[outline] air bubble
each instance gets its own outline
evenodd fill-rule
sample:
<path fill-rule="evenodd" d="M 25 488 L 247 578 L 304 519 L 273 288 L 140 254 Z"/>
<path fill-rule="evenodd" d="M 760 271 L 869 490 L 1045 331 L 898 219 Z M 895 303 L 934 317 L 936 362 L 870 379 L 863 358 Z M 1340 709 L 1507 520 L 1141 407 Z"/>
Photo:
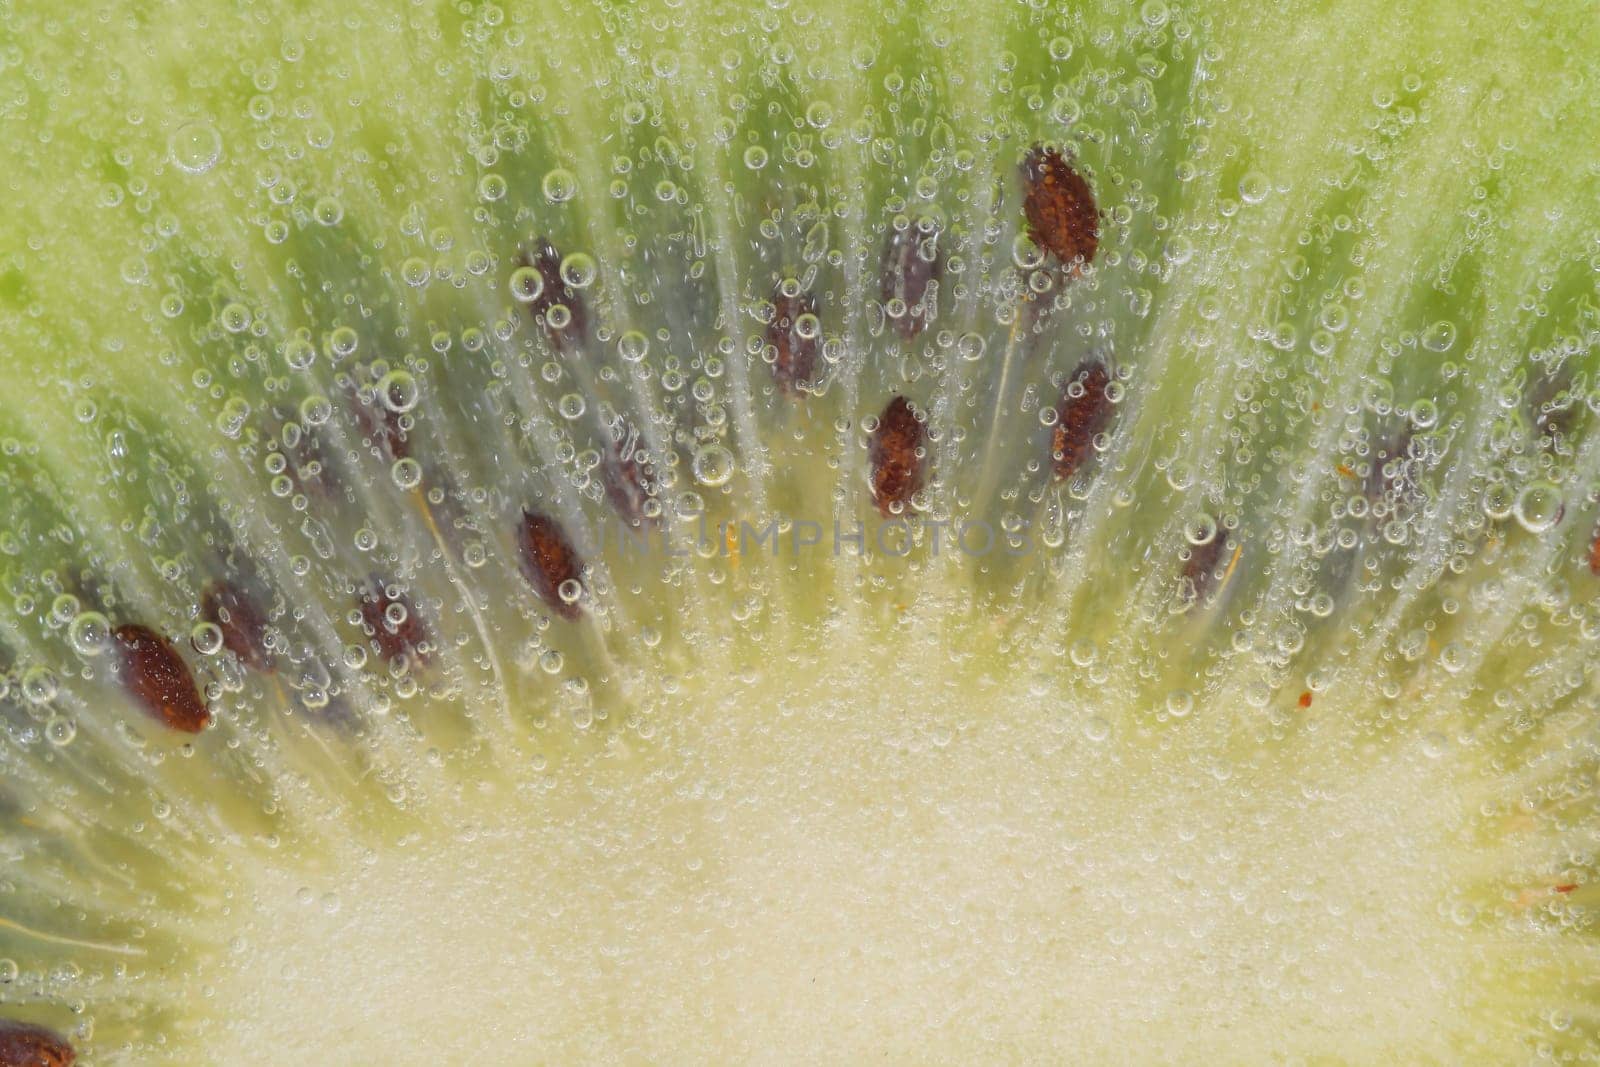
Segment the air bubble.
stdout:
<path fill-rule="evenodd" d="M 219 314 L 219 320 L 224 329 L 231 333 L 237 334 L 242 332 L 250 326 L 252 319 L 249 309 L 240 303 L 234 302 L 225 306 Z"/>
<path fill-rule="evenodd" d="M 512 271 L 509 281 L 509 287 L 512 298 L 521 303 L 531 303 L 539 299 L 544 290 L 544 281 L 540 272 L 535 267 L 525 266 Z"/>
<path fill-rule="evenodd" d="M 545 174 L 541 184 L 542 191 L 547 200 L 553 203 L 561 203 L 569 201 L 577 194 L 577 178 L 571 171 L 558 167 Z"/>
<path fill-rule="evenodd" d="M 316 353 L 315 347 L 308 339 L 296 337 L 286 342 L 284 346 L 284 359 L 290 369 L 298 371 L 306 370 L 314 361 Z"/>
<path fill-rule="evenodd" d="M 229 439 L 236 439 L 241 435 L 251 409 L 249 404 L 240 397 L 231 397 L 224 404 L 215 421 L 217 430 Z"/>
<path fill-rule="evenodd" d="M 420 485 L 422 478 L 422 469 L 420 463 L 416 460 L 408 457 L 397 460 L 391 467 L 391 477 L 394 483 L 398 488 L 408 491 L 416 488 Z"/>
<path fill-rule="evenodd" d="M 478 194 L 485 201 L 494 202 L 503 199 L 508 189 L 508 184 L 505 178 L 498 174 L 491 173 L 483 176 L 478 183 Z"/>
<path fill-rule="evenodd" d="M 313 216 L 320 225 L 331 227 L 336 225 L 343 219 L 344 211 L 342 203 L 338 198 L 331 196 L 326 196 L 317 200 L 313 208 Z"/>
<path fill-rule="evenodd" d="M 183 124 L 172 134 L 169 143 L 170 156 L 175 165 L 189 174 L 200 174 L 210 170 L 221 156 L 222 144 L 220 135 L 214 127 L 202 121 Z"/>
<path fill-rule="evenodd" d="M 222 629 L 215 622 L 203 621 L 190 628 L 190 643 L 199 654 L 209 656 L 214 655 L 221 651 L 224 644 L 224 637 Z"/>
<path fill-rule="evenodd" d="M 420 394 L 420 388 L 414 376 L 405 370 L 395 370 L 386 375 L 379 384 L 378 393 L 383 405 L 393 413 L 402 414 L 409 412 L 416 407 Z"/>
<path fill-rule="evenodd" d="M 68 629 L 69 640 L 75 651 L 84 656 L 96 656 L 102 654 L 108 647 L 111 629 L 109 621 L 106 616 L 98 612 L 87 611 L 75 616 Z"/>
<path fill-rule="evenodd" d="M 1045 262 L 1045 250 L 1026 233 L 1020 233 L 1013 239 L 1012 252 L 1012 259 L 1017 268 L 1026 271 L 1037 269 Z"/>
<path fill-rule="evenodd" d="M 309 427 L 316 427 L 325 424 L 332 415 L 332 404 L 327 398 L 319 395 L 311 395 L 302 400 L 299 410 L 302 421 Z"/>
<path fill-rule="evenodd" d="M 565 257 L 561 262 L 560 273 L 562 280 L 574 289 L 584 289 L 594 282 L 597 274 L 597 266 L 595 260 L 586 253 L 574 252 Z"/>
<path fill-rule="evenodd" d="M 80 609 L 80 600 L 72 594 L 61 594 L 52 601 L 50 612 L 50 625 L 55 626 L 65 626 L 77 615 Z"/>
<path fill-rule="evenodd" d="M 644 359 L 648 353 L 650 345 L 649 338 L 643 333 L 637 330 L 630 330 L 623 333 L 618 341 L 618 348 L 619 354 L 624 361 L 630 363 L 637 363 Z"/>
<path fill-rule="evenodd" d="M 572 392 L 563 395 L 558 401 L 557 406 L 559 414 L 566 420 L 575 421 L 583 415 L 586 409 L 586 403 L 584 398 L 580 393 Z"/>
<path fill-rule="evenodd" d="M 1441 320 L 1427 327 L 1421 335 L 1421 342 L 1424 348 L 1435 353 L 1443 353 L 1448 351 L 1454 346 L 1457 335 L 1457 328 L 1453 323 L 1446 320 Z"/>
<path fill-rule="evenodd" d="M 1550 529 L 1559 522 L 1564 512 L 1561 490 L 1557 485 L 1547 481 L 1535 481 L 1524 487 L 1517 497 L 1514 509 L 1514 515 L 1519 524 L 1530 533 L 1541 533 Z"/>
<path fill-rule="evenodd" d="M 53 672 L 46 667 L 32 667 L 24 675 L 21 683 L 22 693 L 27 701 L 35 705 L 47 704 L 55 698 L 58 692 L 58 682 Z"/>
<path fill-rule="evenodd" d="M 71 743 L 77 732 L 77 728 L 71 720 L 56 716 L 49 719 L 45 725 L 44 732 L 47 740 L 54 746 L 61 747 Z"/>
<path fill-rule="evenodd" d="M 347 357 L 356 351 L 359 341 L 358 335 L 353 328 L 346 326 L 341 326 L 334 329 L 329 336 L 329 345 L 332 352 L 337 358 Z"/>
<path fill-rule="evenodd" d="M 401 264 L 401 275 L 406 284 L 416 289 L 426 285 L 432 275 L 427 263 L 419 257 L 410 257 Z"/>
<path fill-rule="evenodd" d="M 1251 204 L 1259 204 L 1266 199 L 1270 191 L 1270 182 L 1266 175 L 1258 171 L 1250 171 L 1240 179 L 1238 187 L 1240 198 L 1245 202 Z"/>
<path fill-rule="evenodd" d="M 735 467 L 734 455 L 725 447 L 713 443 L 703 447 L 695 453 L 692 463 L 692 467 L 695 478 L 702 485 L 709 487 L 719 487 L 728 483 L 732 477 Z"/>
<path fill-rule="evenodd" d="M 1195 546 L 1201 546 L 1210 543 L 1217 533 L 1217 523 L 1212 516 L 1203 513 L 1193 517 L 1184 524 L 1184 536 L 1188 543 Z"/>

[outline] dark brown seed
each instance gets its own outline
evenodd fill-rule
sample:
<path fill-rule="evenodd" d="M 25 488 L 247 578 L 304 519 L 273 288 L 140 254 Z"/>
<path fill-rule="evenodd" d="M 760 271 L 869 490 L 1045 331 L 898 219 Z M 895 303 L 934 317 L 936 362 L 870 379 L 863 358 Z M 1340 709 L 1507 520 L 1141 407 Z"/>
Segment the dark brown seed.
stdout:
<path fill-rule="evenodd" d="M 119 651 L 121 682 L 133 698 L 140 703 L 151 716 L 173 729 L 189 733 L 199 733 L 210 723 L 211 715 L 187 665 L 172 643 L 155 631 L 137 624 L 124 624 L 112 632 Z"/>
<path fill-rule="evenodd" d="M 333 488 L 319 433 L 303 429 L 294 436 L 292 444 L 285 440 L 282 444 L 282 450 L 288 460 L 286 472 L 296 490 L 323 499 L 330 497 Z M 299 416 L 280 409 L 274 409 L 272 415 L 285 422 L 292 421 Z M 352 413 L 358 405 L 358 401 L 350 404 Z"/>
<path fill-rule="evenodd" d="M 570 349 L 580 344 L 586 332 L 586 311 L 581 296 L 566 282 L 561 273 L 562 255 L 548 239 L 541 236 L 536 243 L 534 253 L 521 256 L 520 263 L 525 266 L 531 266 L 537 270 L 543 284 L 539 296 L 527 304 L 530 313 L 539 321 L 551 343 L 560 349 Z M 565 307 L 569 315 L 568 321 L 558 329 L 550 323 L 549 312 L 558 305 Z"/>
<path fill-rule="evenodd" d="M 1022 169 L 1025 188 L 1023 207 L 1031 239 L 1076 273 L 1093 261 L 1098 247 L 1099 217 L 1093 193 L 1087 181 L 1070 166 L 1057 149 L 1035 146 L 1025 158 Z"/>
<path fill-rule="evenodd" d="M 794 394 L 813 384 L 820 344 L 820 336 L 802 336 L 800 318 L 816 314 L 816 301 L 810 292 L 787 293 L 781 282 L 773 293 L 774 315 L 766 330 L 766 342 L 775 349 L 773 374 L 781 390 L 787 394 Z"/>
<path fill-rule="evenodd" d="M 568 620 L 576 619 L 580 613 L 579 602 L 565 600 L 560 593 L 562 584 L 571 581 L 581 582 L 583 562 L 557 521 L 551 517 L 524 509 L 521 536 L 523 570 L 534 591 L 556 613 Z"/>
<path fill-rule="evenodd" d="M 654 481 L 634 438 L 631 434 L 621 442 L 614 441 L 607 446 L 602 463 L 602 480 L 607 497 L 613 507 L 626 522 L 636 524 L 647 521 L 645 507 L 653 493 Z"/>
<path fill-rule="evenodd" d="M 882 259 L 879 296 L 885 305 L 897 298 L 906 305 L 904 315 L 889 319 L 903 340 L 910 342 L 922 332 L 932 318 L 930 283 L 934 282 L 942 271 L 943 261 L 937 246 L 937 233 L 924 231 L 916 225 L 907 225 L 903 229 L 891 226 Z"/>
<path fill-rule="evenodd" d="M 360 610 L 363 621 L 371 633 L 371 638 L 383 658 L 392 663 L 408 656 L 417 661 L 425 661 L 427 657 L 419 647 L 427 640 L 427 630 L 409 597 L 401 590 L 395 589 L 391 595 L 391 585 L 374 576 L 361 596 Z M 397 623 L 390 616 L 389 610 L 394 604 L 403 609 L 403 618 Z"/>
<path fill-rule="evenodd" d="M 887 518 L 895 505 L 904 505 L 923 486 L 925 475 L 925 461 L 918 451 L 925 448 L 927 433 L 925 425 L 916 415 L 905 397 L 897 395 L 886 406 L 870 439 L 869 454 L 872 471 L 873 494 L 881 515 Z"/>
<path fill-rule="evenodd" d="M 1209 541 L 1201 545 L 1191 545 L 1182 572 L 1182 591 L 1184 598 L 1190 601 L 1204 599 L 1210 592 L 1220 576 L 1217 572 L 1228 548 L 1230 539 L 1227 530 L 1218 523 L 1216 531 Z"/>
<path fill-rule="evenodd" d="M 1413 458 L 1410 452 L 1414 431 L 1409 421 L 1377 446 L 1371 460 L 1365 484 L 1366 496 L 1374 502 L 1387 497 L 1399 499 L 1410 495 L 1416 484 Z"/>
<path fill-rule="evenodd" d="M 1103 431 L 1110 420 L 1112 405 L 1106 391 L 1110 381 L 1109 371 L 1102 361 L 1091 359 L 1083 362 L 1072 373 L 1057 409 L 1058 417 L 1053 436 L 1053 456 L 1055 477 L 1060 481 L 1071 477 L 1092 454 L 1094 437 Z"/>
<path fill-rule="evenodd" d="M 387 406 L 380 395 L 374 392 L 370 401 L 363 401 L 359 394 L 353 397 L 351 406 L 362 437 L 385 451 L 391 460 L 405 459 L 411 455 L 406 432 L 402 425 L 402 416 Z"/>
<path fill-rule="evenodd" d="M 1600 527 L 1597 527 L 1594 533 L 1589 547 L 1588 562 L 1589 569 L 1593 575 L 1600 577 Z"/>
<path fill-rule="evenodd" d="M 1570 373 L 1564 369 L 1540 373 L 1530 389 L 1528 402 L 1541 443 L 1546 449 L 1571 439 L 1581 412 L 1581 401 L 1575 394 Z"/>
<path fill-rule="evenodd" d="M 224 645 L 245 665 L 255 671 L 266 672 L 273 669 L 273 657 L 267 646 L 267 621 L 252 598 L 236 586 L 219 580 L 208 585 L 203 592 L 201 612 L 203 618 L 220 628 Z"/>
<path fill-rule="evenodd" d="M 52 1031 L 43 1027 L 9 1020 L 0 1020 L 0 1067 L 71 1067 L 76 1061 L 76 1053 L 68 1042 Z"/>

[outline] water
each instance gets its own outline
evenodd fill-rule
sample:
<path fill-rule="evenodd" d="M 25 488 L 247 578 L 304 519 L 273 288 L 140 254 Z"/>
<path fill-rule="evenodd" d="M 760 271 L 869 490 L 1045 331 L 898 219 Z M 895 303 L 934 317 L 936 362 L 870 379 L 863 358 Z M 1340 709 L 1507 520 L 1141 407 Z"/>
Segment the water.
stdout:
<path fill-rule="evenodd" d="M 322 25 L 222 32 L 181 88 L 116 25 L 77 25 L 127 62 L 114 79 L 20 25 L 79 89 L 53 112 L 24 115 L 17 173 L 29 219 L 0 270 L 8 401 L 0 417 L 0 836 L 17 872 L 0 920 L 0 980 L 29 990 L 26 1009 L 103 1050 L 155 1040 L 227 1061 L 348 1040 L 320 1027 L 328 1002 L 349 1004 L 374 1058 L 506 1056 L 506 1017 L 564 1061 L 705 1050 L 742 1060 L 790 1047 L 909 1060 L 1113 1054 L 1511 1059 L 1588 1050 L 1594 681 L 1593 226 L 1555 75 L 1541 109 L 1494 94 L 1508 72 L 1428 60 L 1452 22 L 1362 41 L 1362 79 L 1283 49 L 1341 40 L 1361 18 L 1309 27 L 1149 3 L 1136 16 L 1040 6 L 899 20 L 833 5 L 664 6 L 620 14 L 441 10 L 434 35 L 357 4 Z M 131 622 L 166 634 L 215 722 L 180 738 L 142 711 L 107 634 Z M 1028 152 L 1047 141 L 1095 196 L 1068 242 L 1044 240 Z M 1108 369 L 1076 463 L 1051 454 L 1081 367 Z M 922 429 L 885 441 L 897 395 Z M 879 511 L 887 455 L 906 489 Z"/>

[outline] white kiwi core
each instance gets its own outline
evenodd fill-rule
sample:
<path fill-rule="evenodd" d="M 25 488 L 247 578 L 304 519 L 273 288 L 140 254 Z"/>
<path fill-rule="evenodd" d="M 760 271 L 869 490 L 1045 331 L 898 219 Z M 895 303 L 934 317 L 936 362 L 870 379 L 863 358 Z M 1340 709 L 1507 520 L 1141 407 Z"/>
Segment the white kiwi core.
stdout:
<path fill-rule="evenodd" d="M 977 625 L 936 644 L 907 628 L 867 642 L 841 628 L 755 670 L 688 675 L 655 705 L 662 744 L 615 744 L 442 788 L 399 840 L 346 846 L 296 863 L 280 849 L 244 875 L 229 921 L 232 942 L 204 966 L 213 999 L 203 1043 L 230 1063 L 283 1062 L 347 1047 L 388 1063 L 586 1061 L 675 1056 L 713 1061 L 843 1061 L 878 1052 L 900 1063 L 1002 1058 L 1107 1060 L 1130 1048 L 1233 1062 L 1340 1052 L 1357 1061 L 1475 1048 L 1467 1021 L 1515 989 L 1500 942 L 1532 899 L 1488 923 L 1464 891 L 1489 860 L 1471 838 L 1471 756 L 1439 759 L 1442 740 L 1378 754 L 1360 744 L 1336 692 L 1295 713 L 1314 720 L 1297 742 L 1267 749 L 1238 747 L 1221 709 L 1207 705 L 1150 715 L 1107 707 L 1119 696 L 1097 667 L 1010 660 Z"/>

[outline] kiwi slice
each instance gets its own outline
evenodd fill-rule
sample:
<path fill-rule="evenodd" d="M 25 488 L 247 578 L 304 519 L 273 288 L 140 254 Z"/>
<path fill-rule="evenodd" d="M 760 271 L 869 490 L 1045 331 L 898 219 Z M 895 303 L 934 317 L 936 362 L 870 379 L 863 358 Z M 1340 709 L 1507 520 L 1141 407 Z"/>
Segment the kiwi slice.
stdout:
<path fill-rule="evenodd" d="M 1597 743 L 1600 185 L 1588 11 L 1560 2 L 1465 13 L 1452 5 L 922 2 L 308 3 L 264 8 L 200 0 L 182 5 L 7 6 L 0 16 L 0 115 L 9 216 L 0 258 L 0 1063 L 511 1063 L 742 1061 L 1592 1062 L 1600 1053 Z"/>

